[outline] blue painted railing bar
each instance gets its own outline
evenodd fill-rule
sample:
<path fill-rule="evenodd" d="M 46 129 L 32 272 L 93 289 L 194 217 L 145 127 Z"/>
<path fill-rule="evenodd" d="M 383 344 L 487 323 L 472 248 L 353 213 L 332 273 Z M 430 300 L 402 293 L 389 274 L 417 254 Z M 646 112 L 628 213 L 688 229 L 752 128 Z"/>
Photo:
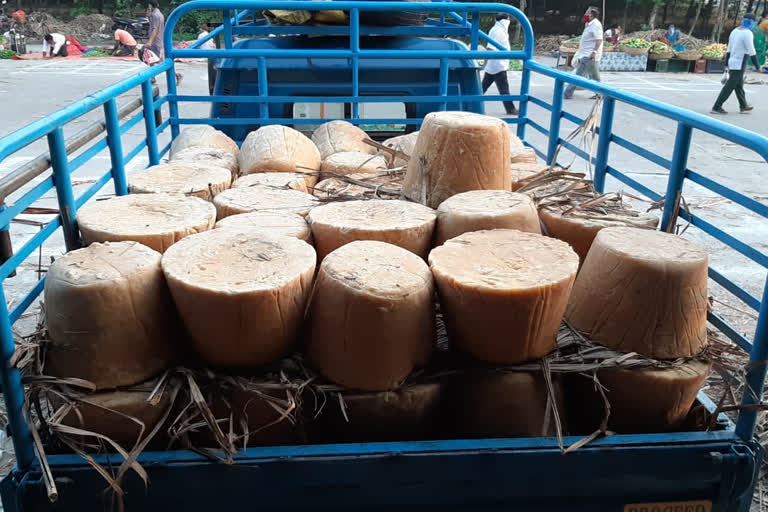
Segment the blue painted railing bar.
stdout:
<path fill-rule="evenodd" d="M 7 307 L 8 303 L 5 294 L 4 286 L 0 285 L 0 340 L 2 344 L 2 351 L 3 365 L 0 374 L 0 382 L 2 386 L 4 400 L 16 458 L 16 466 L 23 471 L 27 470 L 35 463 L 35 452 L 30 431 L 23 414 L 23 406 L 25 398 L 19 370 L 14 367 L 10 367 L 9 362 L 15 351 L 14 334 L 12 328 L 12 322 Z"/>
<path fill-rule="evenodd" d="M 100 191 L 102 187 L 108 183 L 113 177 L 113 173 L 111 169 L 107 172 L 106 172 L 81 195 L 75 200 L 76 207 L 79 209 L 88 201 Z M 118 193 L 115 195 L 123 195 L 127 194 L 127 189 L 124 194 Z M 122 181 L 125 181 L 124 176 Z"/>
<path fill-rule="evenodd" d="M 765 285 L 753 344 L 750 355 L 750 363 L 747 373 L 747 388 L 755 393 L 744 392 L 742 402 L 746 406 L 759 404 L 762 400 L 766 377 L 766 364 L 768 360 L 768 278 Z M 754 435 L 758 411 L 747 409 L 739 413 L 736 432 L 742 439 L 749 439 Z"/>
<path fill-rule="evenodd" d="M 529 96 L 528 101 L 533 104 L 545 109 L 545 110 L 550 111 L 552 110 L 552 105 L 549 103 L 538 98 L 533 96 Z"/>
<path fill-rule="evenodd" d="M 79 248 L 79 236 L 76 224 L 76 208 L 69 166 L 63 129 L 60 127 L 48 134 L 49 147 L 56 191 L 66 247 L 68 251 Z"/>
<path fill-rule="evenodd" d="M 625 174 L 610 166 L 607 166 L 606 170 L 608 175 L 610 175 L 626 185 L 640 192 L 645 196 L 654 201 L 658 201 L 661 200 L 662 196 L 656 192 Z"/>
<path fill-rule="evenodd" d="M 597 150 L 597 154 L 594 166 L 594 185 L 597 190 L 603 191 L 604 187 L 609 154 L 609 150 L 613 135 L 613 123 L 615 108 L 615 100 L 607 96 L 603 101 Z"/>
<path fill-rule="evenodd" d="M 677 215 L 676 209 L 680 208 L 679 200 L 682 192 L 693 129 L 688 125 L 679 122 L 677 130 L 672 160 L 669 169 L 670 172 L 668 181 L 660 227 L 661 231 L 671 231 L 672 224 L 676 221 L 675 215 Z"/>
<path fill-rule="evenodd" d="M 637 145 L 626 139 L 614 133 L 612 137 L 612 142 L 617 145 L 663 168 L 668 169 L 671 167 L 671 160 L 665 158 L 661 156 Z"/>
<path fill-rule="evenodd" d="M 198 102 L 215 103 L 219 102 L 236 103 L 326 103 L 332 102 L 347 103 L 357 101 L 365 103 L 384 103 L 399 102 L 404 103 L 439 102 L 445 99 L 440 95 L 418 96 L 364 96 L 360 97 L 350 96 L 335 96 L 331 98 L 314 96 L 270 96 L 266 97 L 252 96 L 200 96 L 179 95 L 168 98 L 178 102 Z M 475 102 L 482 101 L 488 102 L 495 101 L 519 101 L 525 98 L 521 95 L 486 95 L 482 96 L 474 95 L 457 95 L 450 95 L 453 101 Z"/>
<path fill-rule="evenodd" d="M 117 115 L 116 99 L 110 99 L 105 103 L 104 108 L 106 123 L 107 137 L 109 144 L 109 149 L 111 164 L 110 173 L 114 181 L 114 187 L 117 195 L 125 195 L 128 193 L 123 156 L 123 150 L 119 122 Z"/>
<path fill-rule="evenodd" d="M 735 328 L 726 320 L 722 316 L 710 311 L 707 315 L 707 320 L 728 338 L 739 346 L 743 350 L 748 353 L 751 351 L 753 343 L 745 337 L 743 333 L 739 331 Z"/>
<path fill-rule="evenodd" d="M 556 80 L 554 85 L 553 94 L 553 100 L 551 105 L 550 126 L 548 131 L 549 139 L 547 149 L 546 163 L 550 166 L 554 164 L 560 138 L 560 132 L 562 113 L 563 101 L 564 85 L 562 81 Z"/>
<path fill-rule="evenodd" d="M 708 270 L 708 274 L 710 278 L 725 288 L 743 302 L 756 311 L 758 311 L 760 307 L 760 301 L 750 293 L 734 284 L 732 281 L 711 267 Z"/>
<path fill-rule="evenodd" d="M 16 305 L 10 313 L 11 323 L 15 323 L 33 303 L 43 290 L 46 276 L 42 276 L 37 282 L 34 287 L 25 297 L 20 303 Z"/>
<path fill-rule="evenodd" d="M 768 206 L 754 199 L 739 192 L 735 191 L 712 180 L 694 171 L 688 169 L 686 172 L 686 178 L 695 183 L 742 206 L 763 217 L 768 219 Z"/>

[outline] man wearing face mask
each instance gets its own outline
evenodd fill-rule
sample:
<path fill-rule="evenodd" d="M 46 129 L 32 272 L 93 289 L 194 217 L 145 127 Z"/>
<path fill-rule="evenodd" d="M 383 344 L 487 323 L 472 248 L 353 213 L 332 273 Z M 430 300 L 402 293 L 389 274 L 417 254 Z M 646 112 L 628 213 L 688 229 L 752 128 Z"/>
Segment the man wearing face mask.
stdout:
<path fill-rule="evenodd" d="M 730 33 L 726 57 L 728 77 L 711 111 L 714 114 L 727 114 L 727 112 L 721 107 L 735 90 L 741 113 L 748 113 L 755 108 L 747 103 L 744 87 L 744 77 L 748 60 L 754 65 L 755 70 L 759 70 L 759 66 L 754 45 L 752 30 L 755 24 L 755 14 L 746 14 L 742 20 L 742 24 Z"/>
<path fill-rule="evenodd" d="M 485 67 L 485 71 L 482 82 L 483 94 L 487 91 L 491 84 L 495 83 L 500 95 L 509 95 L 510 93 L 507 72 L 509 68 L 509 59 L 488 59 Z M 508 14 L 498 14 L 496 17 L 496 23 L 489 32 L 490 38 L 508 51 L 510 47 L 508 28 L 510 24 L 510 20 Z M 505 101 L 503 102 L 507 115 L 517 115 L 517 110 L 513 101 Z M 494 46 L 488 45 L 487 50 L 497 50 Z"/>
<path fill-rule="evenodd" d="M 585 13 L 584 18 L 586 25 L 581 37 L 578 50 L 573 59 L 576 64 L 575 74 L 600 82 L 599 67 L 599 62 L 602 56 L 603 50 L 603 28 L 601 22 L 598 20 L 600 12 L 596 7 L 589 7 Z M 564 95 L 565 99 L 571 99 L 577 86 L 571 84 L 566 89 Z M 597 98 L 596 94 L 593 98 Z"/>

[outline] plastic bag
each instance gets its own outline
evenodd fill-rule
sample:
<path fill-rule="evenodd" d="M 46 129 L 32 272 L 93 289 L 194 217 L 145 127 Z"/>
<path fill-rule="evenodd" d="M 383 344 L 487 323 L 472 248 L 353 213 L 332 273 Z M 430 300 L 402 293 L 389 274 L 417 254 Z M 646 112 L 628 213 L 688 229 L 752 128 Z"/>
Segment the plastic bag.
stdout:
<path fill-rule="evenodd" d="M 725 84 L 727 81 L 729 77 L 729 73 L 728 70 L 725 70 L 722 75 L 720 82 L 721 84 Z"/>
<path fill-rule="evenodd" d="M 149 48 L 145 48 L 143 52 L 142 61 L 148 66 L 152 66 L 156 64 L 160 61 L 159 57 L 153 52 Z"/>

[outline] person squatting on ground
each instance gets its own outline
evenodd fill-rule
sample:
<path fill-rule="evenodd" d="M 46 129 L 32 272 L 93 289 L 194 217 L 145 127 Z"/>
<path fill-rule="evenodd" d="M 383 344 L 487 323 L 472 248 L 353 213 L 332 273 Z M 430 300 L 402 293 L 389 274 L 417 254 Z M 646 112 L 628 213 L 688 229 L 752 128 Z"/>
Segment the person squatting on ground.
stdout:
<path fill-rule="evenodd" d="M 509 59 L 488 59 L 485 66 L 482 84 L 483 94 L 487 91 L 491 84 L 495 83 L 500 95 L 509 95 L 510 91 L 507 73 L 509 69 Z M 508 14 L 498 14 L 496 17 L 496 22 L 489 33 L 490 38 L 501 46 L 506 50 L 511 49 L 508 30 L 510 24 L 510 20 Z M 503 101 L 505 110 L 508 115 L 517 115 L 517 110 L 513 101 Z M 487 50 L 496 51 L 497 49 L 491 45 L 487 45 Z"/>
<path fill-rule="evenodd" d="M 131 34 L 125 30 L 121 29 L 117 29 L 114 34 L 115 44 L 110 53 L 114 56 L 131 56 L 135 55 L 137 47 L 137 42 Z"/>
<path fill-rule="evenodd" d="M 66 38 L 63 34 L 55 33 L 45 34 L 42 48 L 43 58 L 66 57 L 69 55 L 67 49 Z"/>
<path fill-rule="evenodd" d="M 575 72 L 576 75 L 588 78 L 596 81 L 600 81 L 599 68 L 599 63 L 603 53 L 603 28 L 601 23 L 598 19 L 600 12 L 596 7 L 589 7 L 584 14 L 584 20 L 586 24 L 579 44 L 579 48 L 573 58 L 576 67 Z M 564 99 L 571 99 L 577 86 L 571 84 L 566 89 L 564 95 Z M 596 94 L 593 98 L 597 98 Z"/>
<path fill-rule="evenodd" d="M 755 14 L 745 14 L 741 26 L 737 27 L 730 33 L 726 56 L 726 67 L 728 71 L 728 79 L 724 84 L 711 110 L 712 114 L 724 114 L 728 113 L 721 107 L 735 90 L 741 113 L 751 112 L 755 108 L 747 103 L 744 87 L 744 79 L 748 60 L 752 60 L 755 70 L 760 71 L 754 44 L 752 30 L 755 23 Z"/>

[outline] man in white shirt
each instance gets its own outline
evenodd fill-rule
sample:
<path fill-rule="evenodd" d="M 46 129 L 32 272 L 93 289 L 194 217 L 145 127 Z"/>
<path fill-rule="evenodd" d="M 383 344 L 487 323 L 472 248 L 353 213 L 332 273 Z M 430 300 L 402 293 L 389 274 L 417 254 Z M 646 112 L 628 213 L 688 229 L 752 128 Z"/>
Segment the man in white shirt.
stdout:
<path fill-rule="evenodd" d="M 491 84 L 495 83 L 500 95 L 509 95 L 510 93 L 507 72 L 509 68 L 509 59 L 488 59 L 485 66 L 482 83 L 483 93 L 487 91 Z M 496 17 L 496 22 L 489 33 L 491 39 L 501 45 L 504 49 L 509 50 L 510 46 L 508 30 L 510 24 L 510 20 L 508 14 L 498 14 Z M 503 101 L 507 115 L 517 115 L 517 110 L 513 101 Z M 487 50 L 497 51 L 497 49 L 491 45 L 488 45 Z"/>
<path fill-rule="evenodd" d="M 210 28 L 206 22 L 200 28 L 201 31 L 196 40 L 200 40 L 208 36 L 210 32 Z M 209 39 L 209 40 L 201 44 L 198 48 L 203 50 L 210 49 L 216 49 L 216 47 L 213 39 Z"/>
<path fill-rule="evenodd" d="M 748 113 L 755 108 L 747 103 L 744 88 L 744 77 L 748 59 L 751 60 L 756 70 L 759 70 L 759 64 L 756 55 L 752 30 L 756 22 L 754 14 L 746 14 L 742 20 L 742 24 L 730 33 L 726 57 L 728 73 L 728 79 L 725 83 L 711 111 L 714 114 L 727 114 L 727 112 L 721 107 L 735 90 L 741 113 Z"/>
<path fill-rule="evenodd" d="M 43 52 L 43 58 L 52 58 L 56 56 L 63 57 L 67 57 L 68 55 L 66 42 L 66 38 L 64 35 L 57 33 L 52 33 L 44 36 L 42 54 Z"/>
<path fill-rule="evenodd" d="M 603 50 L 603 28 L 599 19 L 600 11 L 595 7 L 589 7 L 584 14 L 585 28 L 580 39 L 579 48 L 573 59 L 576 66 L 575 74 L 600 82 L 599 67 L 599 62 L 602 56 Z M 577 86 L 571 84 L 566 89 L 564 96 L 565 99 L 571 99 Z"/>

